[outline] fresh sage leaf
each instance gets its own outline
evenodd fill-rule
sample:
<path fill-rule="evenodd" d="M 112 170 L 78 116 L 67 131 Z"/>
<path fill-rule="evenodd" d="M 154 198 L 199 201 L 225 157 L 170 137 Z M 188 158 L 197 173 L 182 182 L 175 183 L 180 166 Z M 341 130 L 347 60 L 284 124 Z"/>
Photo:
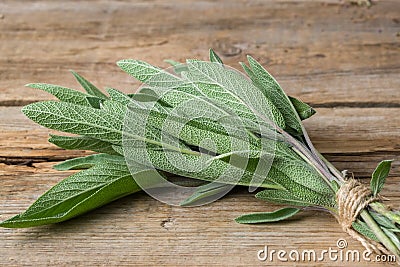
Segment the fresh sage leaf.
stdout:
<path fill-rule="evenodd" d="M 184 71 L 187 71 L 187 66 L 184 64 L 177 62 L 176 61 L 167 59 L 163 61 L 171 65 L 172 67 L 173 65 L 174 72 L 177 74 L 179 74 Z"/>
<path fill-rule="evenodd" d="M 280 204 L 305 207 L 308 206 L 313 206 L 317 205 L 315 203 L 307 202 L 303 200 L 298 198 L 291 193 L 285 190 L 271 190 L 267 189 L 269 190 L 264 190 L 256 194 L 255 197 L 259 199 L 273 203 Z"/>
<path fill-rule="evenodd" d="M 213 49 L 211 49 L 210 48 L 209 53 L 210 62 L 223 64 L 223 63 L 220 57 L 215 53 Z"/>
<path fill-rule="evenodd" d="M 368 226 L 366 223 L 358 219 L 356 221 L 352 223 L 352 227 L 358 232 L 363 235 L 377 242 L 379 242 L 379 240 L 374 233 Z"/>
<path fill-rule="evenodd" d="M 52 143 L 61 148 L 71 150 L 90 150 L 95 152 L 113 154 L 117 154 L 113 148 L 111 143 L 96 139 L 91 137 L 85 136 L 63 136 L 52 134 L 50 134 L 49 142 Z"/>
<path fill-rule="evenodd" d="M 250 77 L 253 81 L 260 89 L 264 94 L 279 110 L 285 119 L 286 125 L 301 134 L 302 133 L 301 122 L 298 118 L 296 110 L 293 107 L 288 97 L 273 76 L 268 73 L 255 59 L 248 55 L 249 66 L 250 65 L 253 75 Z"/>
<path fill-rule="evenodd" d="M 386 235 L 390 238 L 390 240 L 396 247 L 400 249 L 400 241 L 398 237 L 394 232 L 390 230 L 385 228 L 386 227 L 382 227 L 382 229 Z"/>
<path fill-rule="evenodd" d="M 38 226 L 46 224 L 61 222 L 77 216 L 99 207 L 124 196 L 131 194 L 140 190 L 138 186 L 134 181 L 127 167 L 124 165 L 107 162 L 104 162 L 89 169 L 81 171 L 65 179 L 45 193 L 24 212 L 0 223 L 2 227 L 16 228 Z"/>
<path fill-rule="evenodd" d="M 224 195 L 228 192 L 226 191 L 233 186 L 224 184 L 217 183 L 210 183 L 197 187 L 196 191 L 188 198 L 182 202 L 181 202 L 180 206 L 188 206 L 199 205 L 206 202 L 208 198 L 213 197 L 220 195 Z M 216 198 L 220 198 L 220 196 L 219 197 Z"/>
<path fill-rule="evenodd" d="M 392 160 L 385 160 L 381 162 L 380 162 L 374 171 L 372 175 L 372 177 L 370 183 L 371 190 L 374 196 L 376 196 L 382 189 L 384 185 L 386 179 L 390 171 Z"/>
<path fill-rule="evenodd" d="M 88 95 L 79 91 L 68 88 L 50 84 L 40 83 L 31 83 L 26 85 L 28 87 L 42 90 L 47 92 L 53 95 L 63 102 L 73 103 L 78 105 L 89 106 L 89 101 L 88 103 L 87 97 Z"/>
<path fill-rule="evenodd" d="M 336 192 L 345 181 L 337 170 L 315 150 L 302 124 L 302 120 L 307 119 L 316 112 L 311 107 L 298 99 L 287 96 L 278 83 L 253 57 L 248 57 L 249 66 L 241 63 L 248 77 L 225 65 L 215 52 L 210 48 L 210 63 L 199 60 L 188 60 L 183 64 L 169 60 L 175 71 L 161 69 L 143 61 L 128 59 L 117 62 L 120 68 L 143 83 L 138 93 L 127 95 L 115 89 L 107 88 L 109 97 L 80 75 L 72 72 L 87 94 L 57 85 L 41 84 L 27 85 L 55 95 L 60 101 L 46 101 L 28 105 L 22 110 L 30 119 L 48 128 L 78 135 L 74 136 L 52 135 L 49 141 L 62 148 L 90 150 L 101 153 L 68 160 L 55 166 L 58 170 L 85 169 L 65 179 L 48 191 L 24 212 L 0 224 L 5 227 L 30 227 L 67 220 L 123 196 L 141 190 L 135 182 L 136 178 L 144 179 L 144 188 L 159 190 L 166 187 L 157 177 L 174 180 L 170 177 L 180 177 L 176 183 L 200 185 L 192 196 L 183 201 L 182 205 L 192 205 L 206 202 L 209 198 L 224 194 L 226 190 L 234 186 L 260 187 L 266 189 L 256 194 L 258 199 L 286 205 L 321 209 L 337 214 Z M 397 213 L 381 203 L 373 202 L 362 211 L 352 227 L 362 235 L 378 242 L 400 257 L 398 234 L 399 230 Z M 297 214 L 299 209 L 285 208 L 274 212 L 250 214 L 239 217 L 237 221 L 243 223 L 258 223 L 279 221 Z M 371 181 L 371 190 L 375 196 L 380 192 L 390 169 L 391 161 L 383 161 L 374 171 Z M 266 167 L 260 171 L 259 166 Z"/>
<path fill-rule="evenodd" d="M 108 88 L 106 89 L 111 98 L 111 100 L 118 102 L 124 105 L 128 105 L 130 103 L 131 99 L 125 94 L 116 89 L 112 88 Z"/>
<path fill-rule="evenodd" d="M 71 72 L 86 92 L 91 95 L 102 99 L 107 99 L 107 96 L 102 93 L 98 88 L 88 81 L 83 77 L 77 73 L 73 71 L 71 71 Z"/>
<path fill-rule="evenodd" d="M 127 60 L 122 60 L 117 62 L 117 64 L 121 69 L 137 79 L 142 82 L 152 86 L 166 87 L 167 88 L 175 85 L 180 83 L 180 79 L 176 76 L 161 69 L 154 66 L 143 61 L 137 60 L 125 59 Z"/>
<path fill-rule="evenodd" d="M 22 111 L 27 117 L 39 124 L 48 128 L 70 133 L 87 136 L 114 144 L 121 144 L 122 140 L 122 122 L 119 116 L 106 111 L 64 102 L 46 101 L 33 103 L 24 107 Z"/>
<path fill-rule="evenodd" d="M 92 155 L 70 159 L 58 164 L 54 165 L 53 168 L 61 171 L 68 170 L 87 169 L 99 164 L 114 162 L 117 163 L 124 165 L 125 161 L 123 157 L 121 156 L 105 154 L 95 154 L 93 155 Z"/>
<path fill-rule="evenodd" d="M 92 108 L 100 109 L 100 107 L 102 103 L 104 100 L 104 99 L 92 96 L 88 96 L 87 98 L 86 96 L 88 103 L 89 101 L 90 106 L 94 107 Z"/>
<path fill-rule="evenodd" d="M 250 224 L 265 223 L 282 221 L 291 217 L 298 213 L 301 209 L 293 208 L 284 208 L 271 212 L 262 212 L 243 215 L 236 218 L 235 221 L 242 224 Z"/>
<path fill-rule="evenodd" d="M 312 107 L 298 99 L 290 96 L 289 97 L 288 95 L 289 99 L 294 107 L 301 120 L 304 120 L 309 118 L 317 112 L 312 108 Z"/>
<path fill-rule="evenodd" d="M 100 107 L 100 109 L 102 109 L 106 111 L 114 116 L 119 119 L 119 121 L 123 122 L 127 107 L 125 103 L 121 103 L 122 100 L 118 100 L 121 102 L 116 101 L 109 99 L 111 100 L 107 100 L 103 101 Z"/>
<path fill-rule="evenodd" d="M 381 226 L 386 228 L 390 230 L 392 229 L 396 229 L 396 227 L 395 223 L 391 221 L 391 220 L 384 216 L 378 213 L 371 211 L 370 214 L 377 223 Z"/>
<path fill-rule="evenodd" d="M 301 120 L 303 120 L 307 119 L 316 113 L 316 111 L 311 107 L 309 105 L 294 97 L 288 96 L 289 99 L 296 111 Z M 253 71 L 245 64 L 241 61 L 240 63 L 242 67 L 250 78 L 253 77 L 252 79 L 255 84 L 262 88 L 263 92 L 265 90 L 263 86 L 259 83 L 257 78 Z"/>

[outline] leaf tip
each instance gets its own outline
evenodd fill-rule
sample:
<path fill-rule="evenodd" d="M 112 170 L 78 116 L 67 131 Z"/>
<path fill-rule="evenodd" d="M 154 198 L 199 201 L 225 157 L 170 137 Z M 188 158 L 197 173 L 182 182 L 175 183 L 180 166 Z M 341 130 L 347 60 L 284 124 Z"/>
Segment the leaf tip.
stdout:
<path fill-rule="evenodd" d="M 35 104 L 36 103 L 33 103 L 26 105 L 23 107 L 22 106 L 21 112 L 25 115 L 27 116 L 27 112 L 28 113 L 31 106 Z"/>
<path fill-rule="evenodd" d="M 62 171 L 69 170 L 69 169 L 64 167 L 65 164 L 62 164 L 65 162 L 61 162 L 61 163 L 56 164 L 52 166 L 53 169 L 58 171 Z"/>
<path fill-rule="evenodd" d="M 238 216 L 240 217 L 237 217 L 234 219 L 236 223 L 243 224 L 244 224 L 244 223 L 241 218 L 243 216 Z"/>
<path fill-rule="evenodd" d="M 35 88 L 36 83 L 28 83 L 24 85 L 25 87 L 34 88 Z"/>
<path fill-rule="evenodd" d="M 127 63 L 131 63 L 135 60 L 123 59 L 118 61 L 117 60 L 116 65 L 119 66 L 121 69 L 124 65 L 125 67 Z"/>
<path fill-rule="evenodd" d="M 250 55 L 246 55 L 247 60 L 250 62 L 251 61 L 255 61 L 255 59 Z"/>

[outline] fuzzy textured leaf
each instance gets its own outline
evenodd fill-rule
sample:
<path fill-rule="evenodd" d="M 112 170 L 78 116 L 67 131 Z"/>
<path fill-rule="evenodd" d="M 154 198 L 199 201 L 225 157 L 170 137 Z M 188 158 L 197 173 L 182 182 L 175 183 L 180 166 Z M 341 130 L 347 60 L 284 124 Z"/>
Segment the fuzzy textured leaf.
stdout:
<path fill-rule="evenodd" d="M 68 103 L 52 101 L 45 101 L 41 102 L 33 103 L 24 107 L 22 111 L 27 117 L 39 124 L 48 128 L 61 131 L 80 135 L 84 135 L 114 144 L 121 144 L 122 136 L 122 122 L 119 116 L 106 111 Z"/>
<path fill-rule="evenodd" d="M 2 227 L 16 228 L 36 226 L 64 221 L 94 209 L 126 195 L 139 191 L 140 189 L 134 181 L 129 171 L 126 166 L 119 164 L 105 162 L 88 169 L 82 171 L 70 176 L 52 188 L 43 195 L 24 212 L 0 223 Z"/>
<path fill-rule="evenodd" d="M 70 159 L 58 164 L 54 165 L 53 168 L 61 171 L 68 170 L 87 169 L 99 164 L 114 162 L 120 164 L 125 165 L 125 161 L 123 157 L 118 155 L 100 154 L 95 154 L 93 155 L 92 155 Z"/>
<path fill-rule="evenodd" d="M 220 57 L 215 53 L 213 49 L 211 49 L 210 48 L 209 53 L 210 62 L 223 64 L 223 63 Z"/>
<path fill-rule="evenodd" d="M 295 109 L 301 120 L 304 120 L 309 118 L 315 114 L 316 112 L 312 107 L 298 99 L 290 96 L 288 96 L 291 102 Z"/>
<path fill-rule="evenodd" d="M 297 113 L 288 97 L 273 76 L 268 73 L 255 59 L 248 55 L 249 64 L 252 72 L 248 73 L 255 84 L 261 89 L 264 94 L 279 110 L 282 114 L 285 120 L 287 126 L 298 132 L 301 135 L 302 131 L 301 123 L 298 117 Z"/>
<path fill-rule="evenodd" d="M 298 213 L 301 209 L 293 208 L 284 208 L 271 212 L 262 212 L 243 215 L 235 219 L 236 222 L 243 224 L 250 224 L 265 223 L 282 221 L 291 217 Z"/>
<path fill-rule="evenodd" d="M 52 143 L 61 148 L 71 150 L 89 150 L 100 153 L 117 154 L 113 148 L 111 143 L 96 139 L 91 137 L 85 136 L 62 136 L 58 135 L 50 134 L 49 142 Z"/>
<path fill-rule="evenodd" d="M 74 76 L 76 79 L 85 90 L 87 93 L 93 96 L 97 97 L 101 99 L 107 99 L 107 96 L 104 94 L 95 86 L 90 82 L 83 77 L 77 73 L 73 71 L 70 72 L 74 75 Z"/>
<path fill-rule="evenodd" d="M 59 99 L 61 101 L 62 101 L 79 105 L 87 106 L 91 106 L 90 105 L 87 99 L 88 95 L 79 91 L 57 85 L 48 84 L 44 83 L 31 83 L 26 85 L 28 87 L 45 91 L 53 95 Z"/>
<path fill-rule="evenodd" d="M 374 171 L 370 182 L 371 191 L 372 191 L 374 196 L 376 196 L 382 189 L 384 185 L 386 179 L 390 171 L 392 160 L 385 160 L 381 162 L 380 162 Z"/>

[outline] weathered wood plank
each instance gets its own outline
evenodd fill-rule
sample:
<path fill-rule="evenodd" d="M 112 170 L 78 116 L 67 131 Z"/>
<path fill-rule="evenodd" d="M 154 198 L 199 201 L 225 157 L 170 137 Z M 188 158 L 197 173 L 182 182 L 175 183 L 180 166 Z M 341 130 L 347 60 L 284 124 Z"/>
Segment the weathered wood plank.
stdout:
<path fill-rule="evenodd" d="M 379 1 L 370 8 L 351 5 L 346 1 L 163 1 L 83 1 L 67 1 L 60 4 L 53 1 L 21 1 L 3 0 L 0 6 L 0 109 L 0 221 L 21 212 L 46 190 L 71 173 L 52 170 L 51 166 L 59 160 L 86 154 L 82 152 L 60 150 L 47 142 L 47 130 L 36 125 L 21 114 L 19 105 L 51 98 L 48 94 L 22 86 L 30 82 L 47 82 L 73 87 L 78 87 L 67 69 L 75 69 L 101 87 L 110 86 L 132 92 L 140 85 L 114 65 L 115 61 L 124 58 L 140 58 L 157 65 L 166 66 L 162 59 L 206 58 L 208 47 L 214 47 L 226 63 L 238 68 L 237 61 L 245 61 L 245 54 L 252 54 L 275 76 L 287 92 L 317 106 L 318 114 L 305 124 L 316 147 L 340 169 L 349 169 L 357 177 L 368 177 L 378 162 L 383 159 L 396 159 L 383 195 L 389 197 L 395 208 L 400 208 L 400 145 L 399 141 L 400 81 L 400 33 L 399 1 Z M 309 211 L 285 223 L 255 226 L 235 224 L 233 218 L 247 212 L 271 210 L 277 207 L 257 200 L 244 190 L 237 190 L 222 200 L 210 205 L 189 209 L 164 205 L 141 193 L 127 197 L 66 223 L 32 229 L 0 229 L 0 265 L 10 266 L 31 265 L 154 265 L 171 266 L 282 265 L 279 261 L 258 262 L 256 253 L 266 245 L 273 249 L 336 249 L 336 242 L 340 237 L 349 241 L 348 249 L 364 249 L 344 233 L 331 216 Z M 357 265 L 382 266 L 382 263 L 351 263 L 327 261 L 311 262 L 313 266 L 352 266 Z M 288 262 L 283 265 L 310 266 L 310 261 L 298 263 Z"/>
<path fill-rule="evenodd" d="M 393 114 L 398 114 L 400 109 L 395 108 L 319 108 L 315 116 L 304 122 L 306 128 L 313 142 L 320 152 L 325 153 L 349 153 L 374 152 L 383 151 L 387 152 L 394 151 L 399 151 L 400 146 L 399 139 L 399 132 L 400 118 Z"/>
<path fill-rule="evenodd" d="M 398 105 L 400 99 L 399 86 L 400 38 L 396 35 L 400 30 L 399 15 L 400 1 L 382 1 L 368 9 L 332 1 L 328 3 L 318 2 L 255 1 L 247 2 L 176 1 L 169 3 L 154 0 L 150 6 L 141 1 L 133 3 L 120 1 L 94 2 L 68 2 L 61 5 L 52 1 L 44 1 L 39 4 L 10 1 L 3 1 L 1 8 L 3 17 L 0 21 L 0 50 L 0 105 L 18 105 L 42 99 L 49 99 L 48 94 L 23 88 L 24 84 L 31 82 L 49 82 L 73 87 L 77 85 L 66 70 L 71 69 L 81 72 L 101 87 L 110 86 L 129 91 L 135 90 L 139 84 L 117 69 L 114 62 L 127 57 L 144 59 L 154 64 L 166 66 L 161 60 L 168 58 L 179 60 L 196 57 L 205 59 L 208 47 L 214 47 L 228 64 L 239 67 L 237 61 L 245 61 L 245 54 L 252 54 L 274 74 L 289 93 L 303 97 L 314 104 L 329 105 Z"/>
<path fill-rule="evenodd" d="M 60 224 L 29 229 L 0 229 L 2 239 L 0 249 L 0 265 L 65 264 L 84 265 L 151 265 L 174 266 L 178 265 L 205 266 L 248 265 L 253 266 L 261 264 L 276 265 L 282 263 L 275 258 L 273 262 L 261 262 L 257 260 L 257 252 L 268 245 L 270 249 L 297 250 L 313 249 L 319 252 L 323 249 L 337 249 L 336 244 L 337 239 L 347 239 L 348 245 L 347 250 L 364 250 L 362 246 L 342 232 L 332 216 L 314 211 L 308 211 L 286 222 L 275 224 L 250 226 L 237 224 L 232 219 L 244 213 L 272 210 L 278 207 L 255 199 L 244 189 L 235 191 L 223 199 L 209 205 L 193 208 L 172 207 L 158 202 L 142 193 L 129 196 L 73 220 Z M 49 163 L 36 163 L 33 167 L 0 165 L 0 221 L 22 211 L 42 193 L 71 172 L 58 172 L 51 169 Z M 394 207 L 400 207 L 399 186 L 399 176 L 389 180 L 383 194 L 389 198 Z M 313 266 L 321 266 L 327 263 L 331 266 L 354 266 L 354 262 L 330 261 L 327 257 L 324 262 L 316 262 Z M 309 261 L 294 264 L 297 266 L 309 266 Z M 367 266 L 383 266 L 379 264 Z M 295 263 L 285 263 L 291 266 Z"/>

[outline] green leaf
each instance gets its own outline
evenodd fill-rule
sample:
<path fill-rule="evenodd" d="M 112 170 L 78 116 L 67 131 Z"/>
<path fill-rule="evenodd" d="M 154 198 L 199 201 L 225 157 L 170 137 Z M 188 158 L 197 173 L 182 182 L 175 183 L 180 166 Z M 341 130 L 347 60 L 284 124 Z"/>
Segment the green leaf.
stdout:
<path fill-rule="evenodd" d="M 363 235 L 377 242 L 381 242 L 380 241 L 366 223 L 358 219 L 356 219 L 358 220 L 352 223 L 352 227 L 358 232 Z"/>
<path fill-rule="evenodd" d="M 335 194 L 334 190 L 323 180 L 320 174 L 316 172 L 314 168 L 304 161 L 300 159 L 285 157 L 287 151 L 282 151 L 281 147 L 277 146 L 275 152 L 275 157 L 273 165 L 274 168 L 270 171 L 269 175 L 277 176 L 277 180 L 285 182 L 287 188 L 293 187 L 294 188 L 299 187 L 295 184 L 297 184 L 302 187 L 307 188 L 312 191 L 324 196 L 332 198 Z"/>
<path fill-rule="evenodd" d="M 79 105 L 88 106 L 89 106 L 89 101 L 88 103 L 87 97 L 88 95 L 79 91 L 72 89 L 56 85 L 41 83 L 32 83 L 25 85 L 28 87 L 45 91 L 53 95 L 62 101 Z"/>
<path fill-rule="evenodd" d="M 114 144 L 121 144 L 122 140 L 122 122 L 119 116 L 106 111 L 64 102 L 46 101 L 29 104 L 22 109 L 22 111 L 28 118 L 45 127 L 52 129 L 75 134 L 87 136 Z"/>
<path fill-rule="evenodd" d="M 123 60 L 117 62 L 117 64 L 121 69 L 137 79 L 142 82 L 152 86 L 157 86 L 161 87 L 168 88 L 175 85 L 180 83 L 180 79 L 176 76 L 161 69 L 145 62 L 138 60 L 127 59 Z"/>
<path fill-rule="evenodd" d="M 200 146 L 205 149 L 221 154 L 231 152 L 232 144 L 234 141 L 238 146 L 241 145 L 244 147 L 249 143 L 250 156 L 253 156 L 259 153 L 258 144 L 256 143 L 250 143 L 249 140 L 242 140 L 232 135 L 230 137 L 226 132 L 224 133 L 211 131 L 206 125 L 194 120 L 189 122 L 177 116 L 163 114 L 159 112 L 153 111 L 147 119 L 146 126 L 150 125 L 155 129 L 172 135 L 175 134 L 175 129 L 180 129 L 179 136 L 173 135 L 177 138 L 181 139 L 187 144 L 196 146 Z M 143 117 L 148 113 L 142 109 L 137 109 L 131 108 L 132 113 L 129 114 L 129 119 L 132 124 Z M 210 143 L 201 142 L 208 138 L 214 141 Z M 136 130 L 140 132 L 139 125 Z"/>
<path fill-rule="evenodd" d="M 232 187 L 232 185 L 213 182 L 214 183 L 208 183 L 204 185 L 199 186 L 195 192 L 188 198 L 181 203 L 181 206 L 189 206 L 198 205 L 206 203 L 210 197 L 215 197 L 219 198 L 226 194 Z M 278 184 L 268 180 L 265 180 L 262 184 L 262 188 L 282 189 L 283 190 L 284 188 Z"/>
<path fill-rule="evenodd" d="M 285 120 L 287 127 L 294 129 L 297 133 L 302 134 L 301 122 L 298 117 L 297 113 L 288 97 L 273 76 L 266 71 L 255 59 L 248 55 L 248 60 L 251 68 L 251 72 L 249 74 L 249 68 L 245 68 L 245 70 L 249 75 L 252 80 L 255 84 L 272 103 L 276 106 L 283 116 Z"/>
<path fill-rule="evenodd" d="M 295 109 L 301 120 L 304 120 L 309 118 L 317 112 L 312 108 L 312 107 L 298 99 L 290 96 L 288 96 Z"/>
<path fill-rule="evenodd" d="M 189 206 L 198 205 L 206 203 L 208 198 L 218 196 L 217 198 L 219 198 L 226 194 L 229 189 L 233 187 L 230 185 L 223 184 L 219 183 L 210 183 L 198 187 L 194 193 L 188 198 L 179 204 L 182 206 Z"/>
<path fill-rule="evenodd" d="M 294 196 L 289 192 L 284 190 L 273 190 L 267 189 L 269 190 L 264 190 L 256 194 L 255 197 L 259 199 L 273 203 L 282 204 L 288 205 L 305 207 L 306 206 L 315 206 L 315 204 L 313 203 L 306 202 Z"/>
<path fill-rule="evenodd" d="M 370 211 L 369 213 L 377 223 L 381 226 L 391 230 L 394 229 L 396 229 L 396 226 L 394 222 L 393 222 L 385 216 L 382 215 L 373 211 Z"/>
<path fill-rule="evenodd" d="M 131 99 L 141 102 L 154 102 L 158 100 L 158 98 L 157 96 L 141 93 L 137 93 L 129 96 Z"/>
<path fill-rule="evenodd" d="M 159 95 L 157 93 L 156 94 L 152 88 L 145 87 L 141 87 L 139 91 L 135 94 L 133 94 L 127 95 L 132 99 L 141 102 L 155 102 L 155 106 L 156 106 L 164 105 L 169 106 L 161 100 Z"/>
<path fill-rule="evenodd" d="M 111 98 L 111 100 L 118 102 L 124 105 L 128 105 L 131 101 L 131 98 L 127 96 L 127 95 L 116 89 L 112 88 L 108 88 L 106 89 Z"/>
<path fill-rule="evenodd" d="M 124 165 L 125 161 L 123 157 L 118 155 L 100 154 L 96 154 L 92 155 L 67 160 L 61 163 L 54 165 L 53 168 L 61 171 L 68 170 L 87 169 L 92 167 L 98 164 L 114 162 L 117 163 Z"/>
<path fill-rule="evenodd" d="M 236 222 L 244 224 L 248 224 L 265 223 L 282 221 L 291 217 L 298 213 L 301 209 L 293 208 L 284 208 L 271 212 L 264 212 L 248 214 L 240 216 L 235 219 Z"/>
<path fill-rule="evenodd" d="M 89 137 L 85 136 L 62 136 L 51 134 L 50 133 L 50 137 L 48 141 L 63 149 L 76 150 L 90 150 L 95 152 L 111 154 L 119 154 L 112 148 L 112 144 L 104 141 Z"/>
<path fill-rule="evenodd" d="M 99 109 L 101 105 L 104 100 L 104 99 L 96 97 L 90 96 L 88 96 L 87 99 L 88 103 L 89 101 L 90 106 L 92 106 L 94 108 Z"/>
<path fill-rule="evenodd" d="M 174 72 L 177 74 L 179 74 L 184 71 L 187 71 L 188 69 L 186 65 L 179 62 L 177 62 L 173 60 L 168 59 L 163 61 L 171 65 L 172 67 L 173 65 Z"/>
<path fill-rule="evenodd" d="M 228 101 L 235 105 L 235 109 L 243 108 L 247 109 L 247 112 L 257 116 L 262 120 L 272 121 L 282 128 L 285 128 L 285 121 L 283 116 L 277 107 L 271 102 L 269 98 L 264 96 L 260 90 L 245 78 L 241 73 L 225 68 L 221 65 L 208 62 L 188 60 L 187 63 L 190 71 L 186 73 L 185 78 L 192 83 L 197 85 L 199 90 L 200 90 L 210 98 L 220 101 L 226 105 Z"/>
<path fill-rule="evenodd" d="M 210 61 L 214 63 L 218 63 L 223 64 L 223 63 L 220 57 L 215 53 L 213 49 L 210 49 L 209 51 L 209 55 Z"/>
<path fill-rule="evenodd" d="M 122 125 L 123 122 L 127 107 L 126 105 L 116 101 L 112 100 L 105 100 L 101 105 L 101 109 L 108 112 L 110 114 L 111 114 L 117 118 L 118 118 Z"/>
<path fill-rule="evenodd" d="M 371 190 L 374 196 L 376 196 L 382 189 L 384 185 L 386 178 L 388 175 L 390 171 L 392 160 L 385 160 L 381 162 L 380 162 L 374 171 L 372 175 L 372 177 L 370 183 Z"/>
<path fill-rule="evenodd" d="M 180 186 L 189 187 L 198 187 L 207 184 L 207 182 L 201 181 L 203 180 L 189 178 L 181 176 L 177 176 L 169 175 L 164 177 L 166 178 L 165 179 L 172 183 Z M 163 182 L 163 186 L 165 185 Z"/>
<path fill-rule="evenodd" d="M 298 99 L 294 98 L 295 97 L 288 96 L 289 99 L 300 118 L 302 120 L 304 120 L 310 117 L 316 113 L 316 111 L 311 107 L 307 104 Z M 264 93 L 265 89 L 262 84 L 259 84 L 257 76 L 254 73 L 249 67 L 242 62 L 240 62 L 240 63 L 242 67 L 248 75 L 255 83 L 257 85 L 261 88 Z"/>
<path fill-rule="evenodd" d="M 175 61 L 171 59 L 166 59 L 163 61 L 171 65 L 172 66 L 176 66 L 182 64 L 179 62 Z"/>
<path fill-rule="evenodd" d="M 310 185 L 313 183 L 307 180 L 307 176 L 306 174 L 302 180 L 302 172 L 298 173 L 296 172 L 302 169 L 294 169 L 291 171 L 287 172 L 287 169 L 291 169 L 293 167 L 297 167 L 297 165 L 287 165 L 285 170 L 282 164 L 279 168 L 274 162 L 268 174 L 268 178 L 284 187 L 286 190 L 265 190 L 256 194 L 256 198 L 276 203 L 283 204 L 301 206 L 315 206 L 332 207 L 336 204 L 334 191 L 325 189 L 327 188 L 322 188 L 318 185 Z"/>
<path fill-rule="evenodd" d="M 400 248 L 400 241 L 396 234 L 392 231 L 388 229 L 387 229 L 384 227 L 382 227 L 382 229 L 389 238 L 394 245 L 398 248 Z"/>
<path fill-rule="evenodd" d="M 28 105 L 22 110 L 29 118 L 48 128 L 80 135 L 76 137 L 51 137 L 54 143 L 69 149 L 90 149 L 94 151 L 118 154 L 122 156 L 100 154 L 68 160 L 54 167 L 61 170 L 89 168 L 66 179 L 43 196 L 24 213 L 9 220 L 16 227 L 35 221 L 43 224 L 67 219 L 112 200 L 112 195 L 119 198 L 124 189 L 120 189 L 115 192 L 106 192 L 109 184 L 114 184 L 114 178 L 110 182 L 104 177 L 122 173 L 134 183 L 126 165 L 125 160 L 138 169 L 134 177 L 144 177 L 150 188 L 160 186 L 152 174 L 163 171 L 173 174 L 210 182 L 217 180 L 222 184 L 209 184 L 201 186 L 183 205 L 195 204 L 219 194 L 232 185 L 251 185 L 270 188 L 257 194 L 257 198 L 278 203 L 299 206 L 335 207 L 335 193 L 330 184 L 306 159 L 295 152 L 295 148 L 309 149 L 311 154 L 316 154 L 311 143 L 300 147 L 307 136 L 302 127 L 301 120 L 309 117 L 316 112 L 311 107 L 297 99 L 288 97 L 276 81 L 257 61 L 249 57 L 250 67 L 242 66 L 253 81 L 222 64 L 221 59 L 210 49 L 210 62 L 187 60 L 178 71 L 179 63 L 170 61 L 180 75 L 176 75 L 139 60 L 122 60 L 117 63 L 122 69 L 145 84 L 137 94 L 126 95 L 115 89 L 108 89 L 109 98 L 80 75 L 72 73 L 90 95 L 79 92 L 71 94 L 72 89 L 65 90 L 70 96 L 86 100 L 81 106 L 60 93 L 60 99 L 64 102 L 46 101 Z M 241 216 L 242 222 L 253 223 L 282 220 L 289 208 L 274 212 Z M 100 199 L 93 196 L 104 189 L 107 194 Z M 272 161 L 272 167 L 260 172 L 256 166 L 268 166 Z M 132 119 L 132 123 L 123 125 L 125 117 Z M 262 180 L 261 185 L 253 183 L 255 177 Z M 110 171 L 107 166 L 118 166 Z M 128 112 L 133 112 L 132 116 L 124 116 Z M 127 142 L 121 147 L 123 140 Z M 284 129 L 289 135 L 283 134 Z M 294 135 L 293 141 L 289 134 Z"/>
<path fill-rule="evenodd" d="M 249 186 L 255 174 L 249 171 L 233 165 L 231 165 L 223 160 L 211 155 L 193 155 L 182 150 L 188 150 L 188 148 L 183 145 L 180 147 L 165 149 L 159 149 L 159 146 L 148 144 L 146 149 L 141 150 L 135 146 L 134 150 L 126 146 L 123 152 L 125 158 L 128 163 L 132 162 L 138 162 L 147 165 L 147 161 L 143 162 L 143 153 L 145 153 L 147 158 L 149 158 L 152 166 L 159 170 L 165 171 L 173 174 L 206 181 L 213 181 L 218 178 L 221 183 L 224 183 L 238 185 L 244 185 Z M 198 166 L 199 162 L 204 162 L 205 159 L 211 159 L 210 164 L 205 168 L 201 168 L 197 171 L 187 170 L 187 166 L 193 168 L 193 166 Z M 273 181 L 263 176 L 259 177 L 265 181 L 259 186 L 263 187 L 265 182 L 269 187 Z M 172 165 L 170 158 L 176 158 L 178 154 L 181 154 Z M 180 161 L 184 159 L 184 163 Z M 241 179 L 237 181 L 239 177 Z"/>
<path fill-rule="evenodd" d="M 43 195 L 24 212 L 0 223 L 1 227 L 15 228 L 30 227 L 61 222 L 72 218 L 99 207 L 124 196 L 131 194 L 140 190 L 138 186 L 134 181 L 129 171 L 126 166 L 109 162 L 105 162 L 89 169 L 77 173 L 68 177 L 52 188 Z"/>
<path fill-rule="evenodd" d="M 340 189 L 340 187 L 337 181 L 333 180 L 331 182 L 331 186 L 335 193 Z"/>
<path fill-rule="evenodd" d="M 83 77 L 77 73 L 71 70 L 71 72 L 79 83 L 85 89 L 87 93 L 93 96 L 103 99 L 107 99 L 108 97 L 101 92 L 98 88 L 88 81 Z"/>

